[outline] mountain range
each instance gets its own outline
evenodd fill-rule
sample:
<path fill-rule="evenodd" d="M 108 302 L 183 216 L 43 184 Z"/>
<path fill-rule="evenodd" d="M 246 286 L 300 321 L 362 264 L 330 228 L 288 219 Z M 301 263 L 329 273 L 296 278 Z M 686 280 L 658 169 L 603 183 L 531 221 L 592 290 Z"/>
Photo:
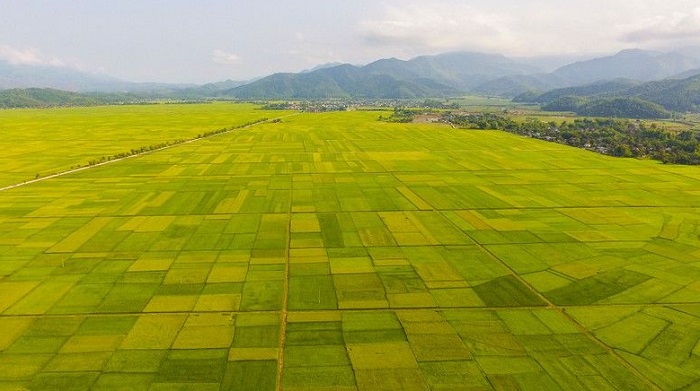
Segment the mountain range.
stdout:
<path fill-rule="evenodd" d="M 656 104 L 667 110 L 682 112 L 700 112 L 700 73 L 687 78 L 679 79 L 672 78 L 644 83 L 625 79 L 594 83 L 585 86 L 556 89 L 540 94 L 529 92 L 517 96 L 513 99 L 518 102 L 541 104 L 546 109 L 550 109 L 554 111 L 581 111 L 575 109 L 583 104 L 616 98 L 628 98 L 640 100 Z"/>
<path fill-rule="evenodd" d="M 149 83 L 138 83 L 126 81 L 105 75 L 89 73 L 66 67 L 19 64 L 14 64 L 4 61 L 0 61 L 0 90 L 23 88 L 49 88 L 75 92 L 132 92 L 136 93 L 179 90 L 195 87 L 195 85 L 183 84 Z"/>
<path fill-rule="evenodd" d="M 631 82 L 648 82 L 670 78 L 681 79 L 700 74 L 700 49 L 671 52 L 659 52 L 634 49 L 622 51 L 614 55 L 576 62 L 560 67 L 549 73 L 538 72 L 538 68 L 501 55 L 465 52 L 448 53 L 434 56 L 422 56 L 406 61 L 395 59 L 384 59 L 362 66 L 345 64 L 327 67 L 304 73 L 279 73 L 231 89 L 220 91 L 218 95 L 244 99 L 279 99 L 358 98 L 389 98 L 400 99 L 462 95 L 467 93 L 511 97 L 527 92 L 539 92 L 627 78 Z"/>
<path fill-rule="evenodd" d="M 520 96 L 520 100 L 527 100 L 523 93 L 542 101 L 551 99 L 540 93 L 550 91 L 551 96 L 609 96 L 618 94 L 653 101 L 672 109 L 695 110 L 697 103 L 688 98 L 696 91 L 697 80 L 693 76 L 700 74 L 700 48 L 690 47 L 668 52 L 662 52 L 636 49 L 622 51 L 616 54 L 567 64 L 547 73 L 532 64 L 546 64 L 545 59 L 512 59 L 502 55 L 468 52 L 454 52 L 403 60 L 392 58 L 379 60 L 366 65 L 326 64 L 298 73 L 279 73 L 247 82 L 230 80 L 202 85 L 165 84 L 159 83 L 133 83 L 102 75 L 94 75 L 66 68 L 11 64 L 0 61 L 0 89 L 38 87 L 80 92 L 130 93 L 138 97 L 189 99 L 211 98 L 264 99 L 322 99 L 337 98 L 416 99 L 477 94 L 509 97 Z M 581 90 L 566 90 L 583 86 Z M 686 97 L 679 100 L 678 93 Z"/>
<path fill-rule="evenodd" d="M 406 61 L 393 58 L 379 60 L 364 66 L 344 64 L 303 73 L 281 73 L 272 75 L 246 85 L 223 91 L 222 95 L 245 99 L 280 98 L 311 99 L 318 98 L 396 98 L 400 99 L 438 96 L 459 95 L 487 81 L 511 75 L 524 75 L 538 71 L 534 67 L 516 62 L 500 55 L 464 52 L 456 52 L 432 56 L 422 56 Z"/>
<path fill-rule="evenodd" d="M 669 78 L 686 78 L 700 73 L 700 50 L 690 51 L 661 52 L 634 49 L 622 51 L 614 55 L 576 62 L 559 68 L 548 74 L 510 75 L 484 83 L 476 88 L 471 92 L 504 96 L 514 96 L 529 91 L 545 91 L 560 88 L 585 85 L 596 82 L 605 81 L 623 78 L 644 82 Z"/>

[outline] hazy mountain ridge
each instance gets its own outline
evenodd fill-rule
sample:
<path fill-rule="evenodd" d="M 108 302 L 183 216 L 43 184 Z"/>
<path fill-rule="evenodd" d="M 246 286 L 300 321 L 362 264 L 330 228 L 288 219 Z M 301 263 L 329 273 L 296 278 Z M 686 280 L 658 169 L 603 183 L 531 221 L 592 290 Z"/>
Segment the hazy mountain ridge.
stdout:
<path fill-rule="evenodd" d="M 666 110 L 683 112 L 688 111 L 700 112 L 700 74 L 684 79 L 668 79 L 643 83 L 627 80 L 617 80 L 590 84 L 585 86 L 556 89 L 540 94 L 522 94 L 513 99 L 520 102 L 542 104 L 558 111 L 564 107 L 568 107 L 579 98 L 597 99 L 621 97 L 626 98 L 635 98 L 663 106 Z"/>
<path fill-rule="evenodd" d="M 74 92 L 163 92 L 195 87 L 195 85 L 188 84 L 150 83 L 152 82 L 141 83 L 131 82 L 105 75 L 88 73 L 67 67 L 11 64 L 0 60 L 0 90 L 20 88 L 48 88 Z"/>
<path fill-rule="evenodd" d="M 125 102 L 133 103 L 148 99 L 134 94 L 124 93 L 80 93 L 47 88 L 27 88 L 25 89 L 9 89 L 0 91 L 0 108 L 38 108 L 68 106 L 84 106 L 113 104 Z"/>
<path fill-rule="evenodd" d="M 302 98 L 306 99 L 352 97 L 379 98 L 409 98 L 452 95 L 458 95 L 485 81 L 506 75 L 523 75 L 537 70 L 533 67 L 521 64 L 500 55 L 464 52 L 455 52 L 432 56 L 422 56 L 406 61 L 393 58 L 379 60 L 361 67 L 345 64 L 305 73 L 272 75 L 252 83 L 223 92 L 224 95 L 245 99 L 258 98 Z"/>
<path fill-rule="evenodd" d="M 634 49 L 622 51 L 614 55 L 578 62 L 564 66 L 548 74 L 517 76 L 510 76 L 486 82 L 475 88 L 472 92 L 511 97 L 530 91 L 545 91 L 562 88 L 578 86 L 618 79 L 629 79 L 643 82 L 681 76 L 690 71 L 700 72 L 700 58 L 687 55 L 682 52 L 659 52 Z"/>
<path fill-rule="evenodd" d="M 581 86 L 560 88 L 551 90 L 541 94 L 529 92 L 516 96 L 513 100 L 517 102 L 532 103 L 549 103 L 557 99 L 568 96 L 589 97 L 609 95 L 624 92 L 643 83 L 638 81 L 627 79 L 619 79 L 601 82 L 597 82 Z"/>
<path fill-rule="evenodd" d="M 700 59 L 688 57 L 676 52 L 666 53 L 656 52 L 637 49 L 621 51 L 615 55 L 571 64 L 560 68 L 552 73 L 572 83 L 579 85 L 605 80 L 624 78 L 641 81 L 650 81 L 666 78 L 700 66 Z"/>
<path fill-rule="evenodd" d="M 698 83 L 692 78 L 700 73 L 700 48 L 691 47 L 672 52 L 660 52 L 641 50 L 625 50 L 613 55 L 568 64 L 549 73 L 540 73 L 538 68 L 501 55 L 469 52 L 454 52 L 403 60 L 392 58 L 378 60 L 363 66 L 329 63 L 298 73 L 279 73 L 247 82 L 229 80 L 201 85 L 186 85 L 154 83 L 132 83 L 105 76 L 88 74 L 67 68 L 18 65 L 0 62 L 0 89 L 31 86 L 81 92 L 100 91 L 106 93 L 121 93 L 115 96 L 96 99 L 95 93 L 82 100 L 73 95 L 64 95 L 66 104 L 89 104 L 94 101 L 160 99 L 197 99 L 220 98 L 255 99 L 324 99 L 341 98 L 402 99 L 455 96 L 471 93 L 505 96 L 518 96 L 516 100 L 545 104 L 567 96 L 592 98 L 617 97 L 636 98 L 660 104 L 671 111 L 698 111 Z M 29 105 L 54 105 L 61 105 L 59 93 L 30 91 L 25 94 L 14 91 L 3 96 L 12 106 L 24 101 Z"/>
<path fill-rule="evenodd" d="M 246 99 L 278 98 L 302 98 L 307 99 L 353 97 L 392 98 L 433 97 L 469 93 L 513 97 L 528 91 L 546 91 L 566 87 L 572 87 L 620 79 L 626 79 L 641 82 L 657 80 L 680 75 L 693 75 L 700 72 L 700 50 L 697 58 L 681 52 L 661 52 L 633 49 L 622 51 L 614 55 L 576 62 L 559 68 L 550 73 L 537 73 L 537 68 L 516 61 L 501 55 L 464 52 L 447 53 L 434 56 L 422 56 L 406 61 L 393 58 L 379 60 L 361 67 L 345 64 L 297 74 L 274 74 L 250 84 L 224 91 L 223 95 Z M 369 78 L 380 74 L 382 78 Z M 352 80 L 348 81 L 349 72 Z"/>
<path fill-rule="evenodd" d="M 302 99 L 321 99 L 359 97 L 370 98 L 411 98 L 440 95 L 452 95 L 459 94 L 461 90 L 431 78 L 421 77 L 405 69 L 396 71 L 400 76 L 403 71 L 403 77 L 399 77 L 380 70 L 386 63 L 374 63 L 364 67 L 358 67 L 347 64 L 318 70 L 313 72 L 296 74 L 287 73 L 275 74 L 246 85 L 222 92 L 222 96 L 230 96 L 243 99 L 287 98 Z"/>
<path fill-rule="evenodd" d="M 84 91 L 93 88 L 110 88 L 121 81 L 117 79 L 101 75 L 94 75 L 63 67 L 46 66 L 22 65 L 11 64 L 4 61 L 0 61 L 0 89 L 25 88 L 46 88 L 48 87 L 70 91 Z"/>
<path fill-rule="evenodd" d="M 632 88 L 624 92 L 624 96 L 632 96 L 662 105 L 667 109 L 682 112 L 687 111 L 700 112 L 700 75 L 696 75 L 685 79 L 671 79 L 646 83 Z"/>
<path fill-rule="evenodd" d="M 607 117 L 634 118 L 643 119 L 666 118 L 671 117 L 671 113 L 662 106 L 652 102 L 635 97 L 594 98 L 590 99 L 584 97 L 568 96 L 563 96 L 541 107 L 545 111 L 570 111 L 582 116 Z"/>

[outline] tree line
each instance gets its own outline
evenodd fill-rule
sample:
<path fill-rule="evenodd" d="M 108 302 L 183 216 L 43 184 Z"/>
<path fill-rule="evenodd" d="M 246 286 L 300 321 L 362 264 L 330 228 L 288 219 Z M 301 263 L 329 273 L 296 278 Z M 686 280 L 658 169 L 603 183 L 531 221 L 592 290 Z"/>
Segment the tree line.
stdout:
<path fill-rule="evenodd" d="M 655 124 L 637 120 L 602 118 L 578 118 L 571 121 L 556 122 L 552 121 L 547 122 L 537 119 L 528 119 L 523 122 L 518 122 L 504 115 L 491 113 L 481 114 L 463 114 L 443 113 L 441 120 L 461 128 L 476 129 L 495 129 L 525 136 L 582 148 L 613 156 L 624 157 L 648 158 L 672 164 L 700 165 L 700 130 L 686 130 L 679 132 L 671 132 Z"/>

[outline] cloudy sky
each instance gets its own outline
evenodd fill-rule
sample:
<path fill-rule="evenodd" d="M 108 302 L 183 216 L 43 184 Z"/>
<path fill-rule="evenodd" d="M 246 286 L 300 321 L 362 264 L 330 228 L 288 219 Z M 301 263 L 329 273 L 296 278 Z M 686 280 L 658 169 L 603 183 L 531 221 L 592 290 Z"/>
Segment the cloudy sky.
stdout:
<path fill-rule="evenodd" d="M 666 49 L 700 44 L 700 3 L 696 0 L 296 0 L 115 0 L 0 0 L 0 59 L 13 63 L 72 67 L 89 72 L 102 73 L 132 81 L 185 82 L 202 83 L 227 79 L 242 80 L 281 71 L 298 71 L 329 62 L 367 63 L 379 58 L 394 57 L 405 59 L 418 55 L 460 50 L 500 53 L 514 57 L 562 54 L 573 55 L 609 54 L 627 48 Z"/>

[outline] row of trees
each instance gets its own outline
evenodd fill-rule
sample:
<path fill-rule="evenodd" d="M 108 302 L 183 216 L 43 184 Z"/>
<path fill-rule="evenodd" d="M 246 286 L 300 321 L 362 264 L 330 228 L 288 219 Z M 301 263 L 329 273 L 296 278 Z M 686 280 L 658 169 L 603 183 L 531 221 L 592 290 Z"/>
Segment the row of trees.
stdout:
<path fill-rule="evenodd" d="M 624 157 L 650 158 L 667 163 L 693 165 L 700 165 L 700 131 L 688 130 L 676 133 L 668 131 L 655 125 L 636 120 L 600 118 L 595 119 L 583 118 L 557 123 L 553 121 L 546 122 L 536 119 L 529 119 L 523 122 L 517 122 L 503 115 L 495 114 L 470 114 L 460 115 L 445 112 L 441 120 L 462 128 L 479 129 L 497 129 L 534 138 L 555 142 L 591 150 L 608 155 Z"/>

